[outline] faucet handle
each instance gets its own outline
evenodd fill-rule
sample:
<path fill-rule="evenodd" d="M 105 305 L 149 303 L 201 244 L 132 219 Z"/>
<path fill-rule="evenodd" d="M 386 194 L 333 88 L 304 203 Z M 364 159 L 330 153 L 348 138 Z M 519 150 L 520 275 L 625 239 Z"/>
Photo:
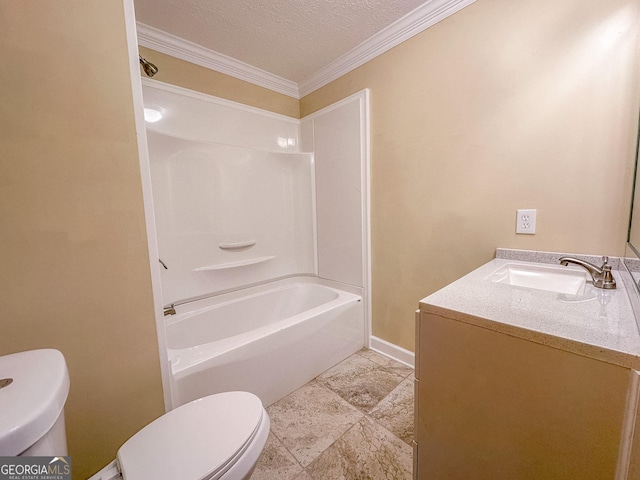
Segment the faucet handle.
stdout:
<path fill-rule="evenodd" d="M 615 289 L 616 287 L 616 282 L 612 274 L 611 270 L 611 266 L 607 265 L 603 267 L 602 285 L 604 286 L 601 288 L 610 289 Z"/>
<path fill-rule="evenodd" d="M 608 289 L 616 289 L 616 282 L 613 276 L 612 271 L 612 267 L 608 263 L 608 256 L 602 256 L 603 264 L 601 268 L 602 272 L 601 278 L 599 283 L 600 283 L 601 288 Z"/>

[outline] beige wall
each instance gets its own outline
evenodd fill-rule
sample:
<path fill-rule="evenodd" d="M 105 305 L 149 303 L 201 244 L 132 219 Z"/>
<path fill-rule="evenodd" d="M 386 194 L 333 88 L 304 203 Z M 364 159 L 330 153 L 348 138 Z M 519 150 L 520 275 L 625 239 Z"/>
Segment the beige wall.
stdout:
<path fill-rule="evenodd" d="M 373 334 L 408 349 L 414 350 L 413 316 L 418 300 L 494 257 L 495 247 L 622 255 L 625 239 L 630 197 L 638 113 L 637 29 L 639 3 L 635 0 L 479 0 L 467 8 L 301 100 L 301 116 L 305 116 L 360 89 L 371 88 L 371 114 Z M 518 208 L 538 209 L 537 233 L 533 236 L 515 235 L 515 213 Z"/>
<path fill-rule="evenodd" d="M 159 70 L 153 79 L 229 100 L 238 102 L 284 115 L 295 118 L 300 118 L 299 100 L 256 85 L 200 66 L 144 47 L 139 47 L 140 54 L 146 59 L 157 66 Z"/>
<path fill-rule="evenodd" d="M 164 412 L 145 227 L 122 1 L 25 2 L 21 0 L 0 1 L 1 32 L 0 37 L 0 80 L 2 100 L 0 111 L 0 287 L 0 355 L 31 349 L 47 347 L 61 349 L 69 365 L 71 388 L 66 408 L 67 434 L 75 479 L 84 479 L 113 459 L 119 446 L 141 427 Z"/>

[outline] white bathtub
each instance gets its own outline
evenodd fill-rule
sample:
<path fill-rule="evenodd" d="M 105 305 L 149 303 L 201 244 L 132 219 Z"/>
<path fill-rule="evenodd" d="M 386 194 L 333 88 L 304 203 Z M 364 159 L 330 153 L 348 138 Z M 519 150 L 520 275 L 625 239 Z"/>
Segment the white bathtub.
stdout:
<path fill-rule="evenodd" d="M 249 391 L 260 397 L 266 407 L 270 405 L 358 350 L 364 345 L 364 307 L 360 295 L 322 285 L 319 279 L 302 277 L 277 282 L 219 296 L 176 307 L 177 314 L 167 318 L 166 328 L 168 351 L 172 374 L 172 400 L 173 408 L 206 395 L 235 390 Z"/>

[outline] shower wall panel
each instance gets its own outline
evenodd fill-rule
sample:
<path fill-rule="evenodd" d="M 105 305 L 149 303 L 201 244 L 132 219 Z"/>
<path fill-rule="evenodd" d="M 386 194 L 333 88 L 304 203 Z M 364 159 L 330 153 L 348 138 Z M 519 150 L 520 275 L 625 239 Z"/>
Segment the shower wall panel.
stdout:
<path fill-rule="evenodd" d="M 367 120 L 366 116 L 367 94 L 363 91 L 307 117 L 301 121 L 302 147 L 314 152 L 315 166 L 315 180 L 317 211 L 317 239 L 318 275 L 323 278 L 364 288 L 368 281 L 368 201 Z"/>
<path fill-rule="evenodd" d="M 143 89 L 145 109 L 155 110 L 163 116 L 159 121 L 147 124 L 148 128 L 154 131 L 188 139 L 216 142 L 271 151 L 298 152 L 298 143 L 299 121 L 289 117 L 261 110 L 238 103 L 214 97 L 153 80 L 143 79 Z"/>
<path fill-rule="evenodd" d="M 167 269 L 162 269 L 162 286 L 165 305 L 286 276 L 314 273 L 312 182 L 312 154 L 271 152 L 236 146 L 182 139 L 149 130 L 148 138 L 159 254 Z"/>

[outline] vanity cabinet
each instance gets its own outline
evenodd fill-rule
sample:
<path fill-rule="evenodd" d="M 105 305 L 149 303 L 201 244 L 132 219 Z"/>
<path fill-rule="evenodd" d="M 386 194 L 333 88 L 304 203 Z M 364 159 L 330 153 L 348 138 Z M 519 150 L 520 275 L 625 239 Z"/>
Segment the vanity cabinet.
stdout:
<path fill-rule="evenodd" d="M 417 311 L 415 468 L 414 477 L 420 480 L 562 480 L 619 480 L 639 477 L 636 464 L 633 460 L 626 475 L 631 442 L 620 442 L 624 436 L 631 437 L 637 399 L 627 394 L 637 372 L 624 367 L 433 313 Z M 617 474 L 619 455 L 624 466 Z"/>

